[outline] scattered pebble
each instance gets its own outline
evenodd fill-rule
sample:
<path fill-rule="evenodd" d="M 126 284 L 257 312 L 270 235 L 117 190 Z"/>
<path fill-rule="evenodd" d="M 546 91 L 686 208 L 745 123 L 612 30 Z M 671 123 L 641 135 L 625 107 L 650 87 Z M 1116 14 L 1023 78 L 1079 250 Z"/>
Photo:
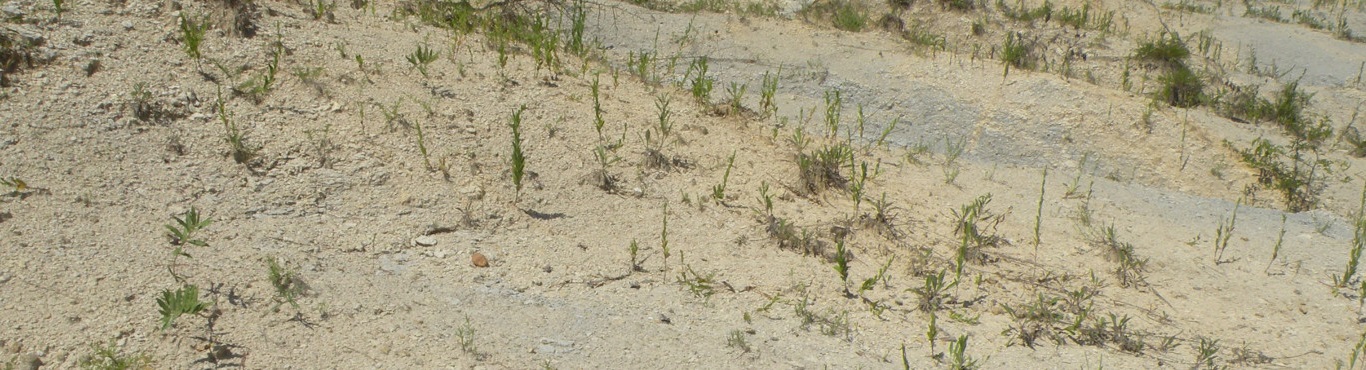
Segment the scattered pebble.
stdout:
<path fill-rule="evenodd" d="M 122 26 L 125 30 L 129 31 L 133 30 L 134 26 L 132 22 L 130 21 L 124 21 L 123 23 L 122 21 Z"/>
<path fill-rule="evenodd" d="M 418 246 L 428 247 L 433 246 L 437 244 L 436 238 L 429 235 L 425 235 L 423 236 L 419 236 L 414 239 L 414 244 Z"/>
<path fill-rule="evenodd" d="M 19 360 L 17 369 L 30 370 L 37 370 L 44 364 L 41 360 L 38 355 L 32 354 L 24 354 Z"/>
<path fill-rule="evenodd" d="M 489 265 L 488 259 L 482 254 L 478 252 L 474 252 L 471 257 L 472 264 L 476 267 L 488 267 Z"/>

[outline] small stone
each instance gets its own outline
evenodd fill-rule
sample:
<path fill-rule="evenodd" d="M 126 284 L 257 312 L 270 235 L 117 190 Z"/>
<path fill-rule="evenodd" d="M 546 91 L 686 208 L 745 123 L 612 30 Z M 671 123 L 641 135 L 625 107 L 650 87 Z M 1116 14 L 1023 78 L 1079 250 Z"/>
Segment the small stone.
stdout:
<path fill-rule="evenodd" d="M 129 30 L 129 31 L 133 30 L 134 26 L 132 22 L 130 21 L 123 21 L 121 25 L 125 30 Z"/>
<path fill-rule="evenodd" d="M 477 185 L 470 185 L 462 187 L 462 188 L 458 191 L 468 199 L 473 200 L 478 200 L 482 199 L 485 193 L 481 187 Z"/>
<path fill-rule="evenodd" d="M 10 19 L 18 19 L 23 17 L 26 13 L 17 5 L 13 3 L 9 3 L 0 8 L 0 13 L 3 13 L 4 17 Z"/>
<path fill-rule="evenodd" d="M 89 46 L 93 41 L 94 37 L 93 33 L 88 31 L 78 36 L 73 39 L 73 43 L 82 46 Z"/>
<path fill-rule="evenodd" d="M 37 370 L 44 364 L 41 360 L 38 355 L 30 353 L 25 355 L 21 356 L 18 362 L 19 365 L 16 369 L 31 370 Z"/>
<path fill-rule="evenodd" d="M 489 267 L 489 262 L 487 258 L 482 254 L 478 252 L 474 252 L 471 257 L 472 264 L 476 267 Z"/>
<path fill-rule="evenodd" d="M 414 242 L 417 246 L 421 246 L 428 247 L 433 246 L 437 244 L 436 238 L 428 235 L 423 236 L 415 237 Z"/>

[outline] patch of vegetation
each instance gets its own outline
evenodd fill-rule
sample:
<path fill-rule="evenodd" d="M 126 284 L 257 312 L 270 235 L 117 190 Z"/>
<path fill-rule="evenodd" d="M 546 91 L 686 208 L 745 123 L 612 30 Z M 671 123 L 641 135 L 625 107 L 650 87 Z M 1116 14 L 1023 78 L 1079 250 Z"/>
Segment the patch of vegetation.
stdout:
<path fill-rule="evenodd" d="M 987 209 L 992 198 L 991 194 L 986 194 L 963 206 L 958 210 L 953 210 L 954 222 L 954 234 L 960 238 L 955 258 L 955 270 L 956 276 L 961 277 L 965 262 L 985 263 L 989 259 L 983 250 L 988 247 L 996 247 L 1006 241 L 996 234 L 996 228 L 1005 220 L 1005 214 L 998 214 Z"/>
<path fill-rule="evenodd" d="M 852 160 L 853 153 L 851 148 L 844 144 L 835 144 L 810 153 L 798 153 L 797 162 L 799 169 L 799 188 L 807 194 L 814 195 L 831 188 L 844 190 L 850 181 L 841 173 L 841 168 Z"/>
<path fill-rule="evenodd" d="M 152 367 L 152 360 L 150 356 L 144 353 L 125 353 L 120 350 L 115 342 L 113 340 L 108 344 L 103 346 L 99 345 L 92 345 L 93 353 L 84 358 L 79 362 L 82 369 L 93 370 L 134 370 L 147 369 Z"/>
<path fill-rule="evenodd" d="M 1182 0 L 1178 3 L 1169 2 L 1163 3 L 1161 7 L 1164 9 L 1173 10 L 1181 12 L 1204 14 L 1211 14 L 1215 11 L 1213 8 L 1196 3 L 1191 0 Z"/>
<path fill-rule="evenodd" d="M 1016 32 L 1009 32 L 1007 37 L 1003 42 L 1001 48 L 1001 60 L 1005 69 L 1002 76 L 1008 76 L 1011 67 L 1031 70 L 1035 68 L 1038 58 L 1033 49 L 1033 43 L 1027 42 L 1024 38 L 1023 34 Z"/>
<path fill-rule="evenodd" d="M 801 10 L 800 14 L 808 21 L 827 21 L 836 28 L 844 31 L 857 32 L 865 30 L 871 22 L 871 18 L 865 6 L 856 0 L 834 0 L 826 2 L 814 2 Z"/>

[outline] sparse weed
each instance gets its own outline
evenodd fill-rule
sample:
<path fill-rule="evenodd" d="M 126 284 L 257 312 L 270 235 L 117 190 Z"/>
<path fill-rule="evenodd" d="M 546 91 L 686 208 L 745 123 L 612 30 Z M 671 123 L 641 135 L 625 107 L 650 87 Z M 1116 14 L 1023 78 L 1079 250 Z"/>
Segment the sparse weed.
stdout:
<path fill-rule="evenodd" d="M 746 332 L 742 330 L 733 330 L 728 334 L 727 341 L 727 346 L 738 349 L 744 353 L 749 353 L 752 349 L 751 345 L 747 341 L 745 336 Z"/>
<path fill-rule="evenodd" d="M 600 138 L 603 136 L 602 131 L 605 125 L 605 121 L 603 117 L 604 110 L 602 109 L 600 97 L 600 90 L 599 77 L 595 74 L 591 87 L 591 91 L 593 99 L 594 109 L 594 127 Z"/>
<path fill-rule="evenodd" d="M 715 292 L 714 284 L 716 283 L 714 272 L 703 275 L 698 274 L 689 264 L 680 274 L 678 278 L 678 282 L 687 287 L 688 291 L 696 297 L 707 301 Z"/>
<path fill-rule="evenodd" d="M 771 115 L 776 113 L 777 109 L 774 99 L 778 86 L 779 79 L 782 73 L 782 66 L 780 65 L 776 73 L 772 74 L 766 71 L 763 77 L 763 82 L 761 92 L 761 96 L 760 107 L 763 111 L 765 115 Z"/>
<path fill-rule="evenodd" d="M 335 1 L 309 0 L 306 10 L 311 18 L 315 20 L 322 20 L 330 23 L 335 21 L 334 11 L 336 7 Z"/>
<path fill-rule="evenodd" d="M 857 32 L 864 30 L 867 26 L 869 22 L 869 16 L 867 11 L 854 0 L 835 0 L 832 5 L 833 7 L 832 21 L 834 26 L 838 29 L 846 31 Z"/>
<path fill-rule="evenodd" d="M 641 265 L 642 261 L 638 259 L 639 246 L 637 240 L 633 239 L 631 243 L 628 248 L 631 263 L 631 267 L 630 271 L 637 272 L 644 271 Z"/>
<path fill-rule="evenodd" d="M 846 297 L 850 297 L 854 296 L 848 291 L 848 281 L 850 254 L 846 248 L 844 239 L 836 239 L 836 251 L 834 257 L 834 269 L 840 277 L 842 284 L 841 286 Z"/>
<path fill-rule="evenodd" d="M 955 259 L 955 282 L 961 277 L 964 263 L 968 261 L 983 262 L 987 261 L 987 255 L 981 250 L 987 247 L 994 247 L 1006 241 L 995 234 L 997 226 L 1004 221 L 1005 214 L 996 214 L 986 208 L 993 197 L 989 194 L 978 197 L 972 202 L 963 206 L 958 210 L 954 210 L 953 214 L 956 219 L 954 226 L 954 234 L 961 238 Z"/>
<path fill-rule="evenodd" d="M 93 370 L 138 370 L 151 368 L 152 360 L 150 356 L 144 353 L 124 353 L 118 349 L 117 341 L 112 341 L 105 346 L 97 345 L 92 345 L 92 349 L 94 353 L 82 359 L 79 363 L 82 369 Z M 12 370 L 12 364 L 4 368 L 7 370 Z"/>
<path fill-rule="evenodd" d="M 307 286 L 299 276 L 297 270 L 281 265 L 276 258 L 266 258 L 267 262 L 267 276 L 268 280 L 274 289 L 276 294 L 276 310 L 281 304 L 288 303 L 298 311 L 300 305 L 295 301 L 305 293 Z"/>
<path fill-rule="evenodd" d="M 729 96 L 729 113 L 733 115 L 741 113 L 744 107 L 742 105 L 742 100 L 747 90 L 747 85 L 738 83 L 732 82 L 727 89 L 727 92 Z"/>
<path fill-rule="evenodd" d="M 1005 41 L 1003 42 L 1001 50 L 1001 59 L 1004 66 L 1003 78 L 1007 77 L 1012 66 L 1016 68 L 1027 69 L 1033 69 L 1036 63 L 1033 55 L 1031 46 L 1024 41 L 1024 36 L 1018 32 L 1009 32 Z"/>
<path fill-rule="evenodd" d="M 828 133 L 828 137 L 833 138 L 837 136 L 841 116 L 842 106 L 842 101 L 841 92 L 838 88 L 825 91 L 825 102 L 826 106 L 825 115 L 825 122 Z"/>
<path fill-rule="evenodd" d="M 1227 248 L 1236 224 L 1237 213 L 1241 205 L 1241 198 L 1235 205 L 1231 215 L 1226 224 L 1222 219 L 1216 231 L 1216 235 L 1214 240 L 1215 246 L 1215 260 L 1216 264 L 1232 261 L 1224 261 L 1222 258 L 1224 252 Z"/>
<path fill-rule="evenodd" d="M 770 188 L 767 182 L 761 182 L 759 189 L 760 194 L 759 199 L 764 208 L 764 215 L 771 219 L 773 212 L 773 197 L 770 192 Z"/>
<path fill-rule="evenodd" d="M 455 334 L 460 346 L 461 350 L 468 354 L 479 355 L 476 340 L 476 330 L 467 316 L 463 325 L 457 328 Z"/>
<path fill-rule="evenodd" d="M 969 336 L 965 334 L 959 336 L 955 341 L 950 343 L 949 354 L 951 370 L 969 370 L 979 368 L 978 360 L 965 354 L 968 344 Z"/>
<path fill-rule="evenodd" d="M 1286 232 L 1286 224 L 1287 216 L 1284 214 L 1282 214 L 1282 222 L 1280 231 L 1276 242 L 1273 248 L 1272 254 L 1265 271 L 1269 272 L 1270 267 L 1274 264 L 1279 255 L 1279 251 L 1280 251 L 1284 241 L 1284 237 Z"/>
<path fill-rule="evenodd" d="M 221 95 L 221 89 L 216 105 L 218 116 L 225 130 L 224 136 L 224 140 L 229 146 L 229 153 L 236 163 L 245 164 L 255 157 L 259 148 L 247 144 L 245 134 L 233 119 L 231 114 L 226 111 L 226 105 Z"/>
<path fill-rule="evenodd" d="M 1040 234 L 1041 226 L 1042 210 L 1044 203 L 1047 181 L 1047 168 L 1045 167 L 1042 172 L 1042 176 L 1039 199 L 1037 207 L 1036 220 L 1034 228 L 1034 239 L 1033 239 L 1036 255 L 1037 253 L 1037 248 L 1041 242 Z"/>
<path fill-rule="evenodd" d="M 1196 369 L 1222 369 L 1217 364 L 1220 347 L 1217 339 L 1211 339 L 1203 337 L 1198 337 L 1199 342 L 1196 353 L 1195 366 Z"/>
<path fill-rule="evenodd" d="M 1354 236 L 1347 264 L 1341 277 L 1334 277 L 1334 287 L 1339 289 L 1347 287 L 1351 282 L 1356 273 L 1363 250 L 1366 249 L 1366 186 L 1364 186 L 1360 205 L 1354 221 Z"/>
<path fill-rule="evenodd" d="M 12 189 L 7 195 L 12 196 L 20 196 L 29 188 L 26 182 L 16 177 L 12 176 L 8 178 L 0 178 L 0 184 L 1 184 Z"/>
<path fill-rule="evenodd" d="M 923 287 L 910 288 L 919 298 L 918 309 L 925 312 L 933 312 L 941 309 L 946 302 L 952 299 L 946 295 L 947 291 L 958 285 L 958 280 L 950 281 L 946 278 L 947 271 L 941 270 L 936 273 L 925 274 Z"/>
<path fill-rule="evenodd" d="M 852 149 L 844 144 L 836 144 L 810 154 L 800 153 L 797 159 L 799 170 L 801 189 L 811 195 L 818 194 L 822 191 L 829 188 L 845 189 L 849 181 L 839 172 L 842 165 L 852 159 Z"/>
<path fill-rule="evenodd" d="M 708 71 L 708 57 L 704 56 L 696 58 L 690 66 L 686 73 L 685 80 L 688 75 L 692 77 L 690 84 L 690 91 L 697 102 L 702 105 L 709 105 L 711 90 L 712 92 L 715 79 L 707 75 Z"/>
<path fill-rule="evenodd" d="M 721 184 L 714 186 L 712 197 L 718 201 L 725 201 L 725 190 L 731 170 L 733 167 L 736 154 L 734 151 L 729 158 L 723 176 Z"/>
<path fill-rule="evenodd" d="M 1106 249 L 1106 258 L 1117 263 L 1114 272 L 1121 287 L 1138 287 L 1146 284 L 1144 274 L 1148 262 L 1148 258 L 1140 258 L 1135 255 L 1133 245 L 1129 243 L 1118 240 L 1114 226 L 1110 225 L 1102 230 L 1098 242 Z"/>

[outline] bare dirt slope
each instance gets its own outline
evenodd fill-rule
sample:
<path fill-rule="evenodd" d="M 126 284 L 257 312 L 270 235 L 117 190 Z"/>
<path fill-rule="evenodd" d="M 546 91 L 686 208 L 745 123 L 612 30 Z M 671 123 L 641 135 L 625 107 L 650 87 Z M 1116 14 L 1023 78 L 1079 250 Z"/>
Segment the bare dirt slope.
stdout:
<path fill-rule="evenodd" d="M 1366 30 L 1362 4 L 1060 1 L 1036 20 L 1022 15 L 1045 4 L 938 1 L 849 4 L 713 2 L 498 3 L 463 6 L 453 2 L 115 1 L 67 2 L 6 1 L 0 99 L 0 176 L 8 184 L 0 203 L 0 363 L 20 368 L 117 368 L 106 361 L 129 360 L 135 368 L 1162 368 L 1326 368 L 1351 361 L 1362 337 L 1361 277 L 1346 272 L 1354 243 L 1361 243 L 1362 141 L 1355 136 L 1365 45 L 1342 29 Z M 1204 84 L 1199 102 L 1178 108 L 1163 96 L 1173 66 L 1136 53 L 1170 34 L 1181 34 L 1188 65 Z M 158 299 L 192 285 L 208 305 L 165 328 Z M 1294 118 L 1237 107 L 1238 97 L 1273 104 L 1284 91 L 1304 92 Z M 193 209 L 212 223 L 179 240 L 166 230 Z M 1006 40 L 1024 40 L 1026 59 L 1006 70 Z M 1244 160 L 1260 137 L 1280 167 Z M 196 59 L 187 32 L 198 20 L 210 23 Z M 1327 127 L 1329 139 L 1295 140 L 1300 127 Z M 514 132 L 516 120 L 525 167 L 515 184 Z M 1312 29 L 1296 13 L 1342 28 Z M 1088 14 L 1077 26 L 1062 23 L 1083 6 Z M 854 32 L 839 14 L 867 17 Z"/>

